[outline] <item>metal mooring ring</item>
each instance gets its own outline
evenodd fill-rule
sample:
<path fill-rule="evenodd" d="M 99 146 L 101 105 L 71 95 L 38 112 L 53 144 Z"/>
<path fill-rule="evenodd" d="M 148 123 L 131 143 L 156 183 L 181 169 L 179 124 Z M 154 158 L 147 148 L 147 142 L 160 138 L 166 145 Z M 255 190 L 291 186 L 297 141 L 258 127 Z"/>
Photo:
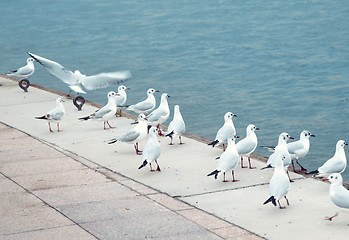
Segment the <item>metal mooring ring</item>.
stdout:
<path fill-rule="evenodd" d="M 83 105 L 85 104 L 85 100 L 84 97 L 77 95 L 79 96 L 75 96 L 73 100 L 73 104 L 76 106 L 79 111 L 81 110 Z"/>
<path fill-rule="evenodd" d="M 18 84 L 20 85 L 18 86 L 26 92 L 28 92 L 28 87 L 29 89 L 30 84 L 29 80 L 25 79 L 21 79 L 23 80 L 20 80 Z"/>

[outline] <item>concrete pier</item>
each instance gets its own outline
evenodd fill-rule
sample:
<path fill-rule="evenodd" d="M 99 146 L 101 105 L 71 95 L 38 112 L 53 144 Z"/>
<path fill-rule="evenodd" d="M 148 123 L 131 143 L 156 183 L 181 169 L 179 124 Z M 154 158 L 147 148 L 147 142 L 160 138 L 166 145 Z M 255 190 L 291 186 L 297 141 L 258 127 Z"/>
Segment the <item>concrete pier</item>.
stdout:
<path fill-rule="evenodd" d="M 132 145 L 121 143 L 109 145 L 104 141 L 121 135 L 131 128 L 132 116 L 113 119 L 110 123 L 115 129 L 103 130 L 103 122 L 90 121 L 82 122 L 77 119 L 95 111 L 99 105 L 87 103 L 80 112 L 73 105 L 71 99 L 65 99 L 66 114 L 60 125 L 63 132 L 57 132 L 53 124 L 54 133 L 49 132 L 47 123 L 34 117 L 42 115 L 55 106 L 55 99 L 62 93 L 42 88 L 31 86 L 26 93 L 18 87 L 17 81 L 0 75 L 0 190 L 1 194 L 0 211 L 2 217 L 0 221 L 0 239 L 139 239 L 148 238 L 173 239 L 346 239 L 349 229 L 349 214 L 341 213 L 332 222 L 324 221 L 324 217 L 334 215 L 337 209 L 330 200 L 328 193 L 329 184 L 290 172 L 293 181 L 288 197 L 291 205 L 282 210 L 272 205 L 262 205 L 269 196 L 268 184 L 274 170 L 260 170 L 266 163 L 256 155 L 251 164 L 258 169 L 241 169 L 239 165 L 234 171 L 239 182 L 222 182 L 222 178 L 216 179 L 205 176 L 215 169 L 215 158 L 222 153 L 222 149 L 206 146 L 207 139 L 190 134 L 183 137 L 183 146 L 175 139 L 175 145 L 169 146 L 169 138 L 159 137 L 162 153 L 158 160 L 162 172 L 150 172 L 148 166 L 138 171 L 138 167 L 142 162 L 141 156 L 136 155 Z M 139 147 L 143 149 L 145 142 L 141 142 Z"/>

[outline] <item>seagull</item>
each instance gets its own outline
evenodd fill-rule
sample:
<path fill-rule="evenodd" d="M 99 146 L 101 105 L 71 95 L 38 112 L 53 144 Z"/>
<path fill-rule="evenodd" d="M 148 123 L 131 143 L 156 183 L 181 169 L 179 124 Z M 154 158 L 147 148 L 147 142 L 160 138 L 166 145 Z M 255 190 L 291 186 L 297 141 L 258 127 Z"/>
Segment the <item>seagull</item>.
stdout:
<path fill-rule="evenodd" d="M 157 167 L 156 171 L 160 171 L 162 171 L 161 170 L 157 162 L 157 160 L 161 153 L 160 145 L 157 136 L 157 130 L 155 127 L 151 127 L 149 131 L 148 141 L 144 148 L 143 152 L 142 153 L 142 158 L 143 162 L 142 165 L 137 169 L 140 169 L 147 165 L 147 163 L 149 163 L 151 171 L 154 171 L 151 166 L 151 163 L 155 161 L 156 165 L 157 163 Z"/>
<path fill-rule="evenodd" d="M 125 87 L 127 86 L 121 85 L 118 88 L 118 93 L 117 91 L 118 96 L 115 97 L 116 106 L 118 107 L 122 107 L 125 103 L 127 99 L 127 95 L 126 90 L 130 90 L 130 88 Z M 120 111 L 120 115 L 119 115 L 121 118 L 121 108 Z M 118 116 L 118 114 L 115 115 Z"/>
<path fill-rule="evenodd" d="M 343 185 L 343 179 L 340 173 L 332 173 L 326 181 L 330 181 L 331 185 L 329 191 L 330 197 L 332 201 L 337 207 L 342 208 L 348 209 L 349 207 L 349 192 Z M 334 216 L 326 218 L 324 219 L 327 220 L 331 221 L 334 217 L 338 216 L 338 211 Z"/>
<path fill-rule="evenodd" d="M 28 79 L 28 77 L 32 75 L 34 73 L 35 69 L 34 65 L 35 59 L 33 58 L 28 58 L 27 60 L 27 64 L 24 66 L 16 70 L 10 71 L 7 73 L 5 74 L 9 76 L 14 76 L 20 78 Z"/>
<path fill-rule="evenodd" d="M 163 135 L 160 128 L 160 124 L 164 123 L 169 117 L 170 113 L 170 112 L 167 99 L 170 97 L 167 93 L 163 93 L 161 97 L 161 101 L 160 104 L 157 109 L 156 109 L 147 116 L 148 122 L 150 124 L 154 126 L 157 126 L 158 131 L 160 136 L 164 136 Z"/>
<path fill-rule="evenodd" d="M 108 102 L 105 106 L 100 109 L 99 109 L 94 113 L 86 117 L 82 117 L 78 119 L 81 120 L 86 120 L 90 119 L 99 120 L 101 121 L 102 119 L 104 122 L 104 130 L 106 130 L 107 129 L 105 125 L 108 124 L 109 128 L 115 128 L 111 126 L 108 121 L 109 120 L 115 116 L 117 109 L 117 107 L 115 103 L 115 96 L 119 95 L 118 94 L 112 91 L 110 92 L 109 92 L 107 96 L 108 98 Z"/>
<path fill-rule="evenodd" d="M 174 115 L 173 119 L 170 123 L 168 129 L 168 133 L 169 134 L 165 135 L 171 138 L 171 143 L 168 145 L 173 145 L 172 141 L 173 139 L 173 135 L 178 135 L 180 144 L 183 144 L 181 139 L 181 135 L 185 132 L 185 123 L 180 112 L 180 108 L 179 105 L 175 105 L 174 108 Z"/>
<path fill-rule="evenodd" d="M 315 135 L 311 134 L 309 131 L 305 130 L 303 130 L 300 134 L 300 139 L 297 141 L 288 143 L 287 145 L 288 151 L 290 154 L 292 162 L 292 166 L 295 173 L 296 172 L 293 160 L 296 160 L 296 163 L 301 167 L 301 171 L 307 171 L 298 161 L 299 159 L 304 157 L 308 154 L 310 146 L 310 140 L 309 142 L 310 137 L 315 137 Z"/>
<path fill-rule="evenodd" d="M 286 196 L 290 188 L 290 182 L 285 170 L 283 161 L 285 160 L 285 156 L 281 155 L 277 155 L 276 159 L 275 160 L 275 168 L 274 173 L 269 183 L 269 188 L 270 198 L 269 198 L 263 203 L 266 204 L 270 202 L 272 202 L 276 207 L 276 202 L 277 200 L 280 209 L 284 209 L 287 207 L 282 207 L 279 200 L 283 197 L 286 199 L 287 205 L 289 205 L 289 202 Z"/>
<path fill-rule="evenodd" d="M 239 155 L 236 148 L 235 140 L 236 136 L 232 136 L 228 138 L 228 145 L 226 149 L 218 159 L 218 161 L 216 165 L 216 170 L 215 170 L 207 175 L 208 176 L 214 175 L 215 179 L 217 179 L 217 176 L 221 174 L 222 173 L 224 174 L 223 181 L 223 182 L 227 182 L 225 175 L 226 172 L 231 170 L 232 172 L 232 182 L 235 182 L 240 181 L 235 179 L 234 172 L 234 168 L 235 168 L 237 164 L 239 159 Z"/>
<path fill-rule="evenodd" d="M 262 168 L 262 170 L 268 168 L 272 168 L 276 166 L 276 161 L 279 157 L 280 154 L 286 158 L 283 161 L 284 166 L 287 173 L 288 174 L 287 168 L 291 163 L 291 157 L 287 149 L 287 140 L 290 139 L 295 139 L 292 137 L 290 137 L 288 133 L 284 132 L 280 134 L 278 140 L 278 144 L 275 148 L 275 152 L 269 156 L 266 167 Z M 289 178 L 290 182 L 292 182 L 294 181 L 290 179 L 290 176 Z"/>
<path fill-rule="evenodd" d="M 241 168 L 247 168 L 247 166 L 243 166 L 243 158 L 244 156 L 248 157 L 249 167 L 250 169 L 254 169 L 256 167 L 251 167 L 250 156 L 251 153 L 253 153 L 257 146 L 258 142 L 257 137 L 255 133 L 256 130 L 259 130 L 259 128 L 256 128 L 253 124 L 249 124 L 246 129 L 246 137 L 237 143 L 236 146 L 238 152 L 241 157 Z"/>
<path fill-rule="evenodd" d="M 52 132 L 51 126 L 50 123 L 56 123 L 57 125 L 58 132 L 59 132 L 63 131 L 59 129 L 59 123 L 64 115 L 65 114 L 65 110 L 63 104 L 64 100 L 60 97 L 56 99 L 56 107 L 48 112 L 44 115 L 40 117 L 36 117 L 36 119 L 43 119 L 48 121 L 49 131 Z"/>
<path fill-rule="evenodd" d="M 128 110 L 135 112 L 139 114 L 143 113 L 146 114 L 150 113 L 155 107 L 156 105 L 156 100 L 153 94 L 156 92 L 160 92 L 159 91 L 152 88 L 149 88 L 147 91 L 147 99 L 144 100 L 133 105 L 128 106 L 127 109 Z"/>
<path fill-rule="evenodd" d="M 132 77 L 130 71 L 113 72 L 105 73 L 101 73 L 96 75 L 88 76 L 81 74 L 79 70 L 75 70 L 74 72 L 64 68 L 63 66 L 58 63 L 48 59 L 39 56 L 32 53 L 28 52 L 28 54 L 47 69 L 50 73 L 58 78 L 68 85 L 71 89 L 77 93 L 81 93 L 86 94 L 86 92 L 82 89 L 83 87 L 88 90 L 93 90 L 101 88 L 105 88 L 109 86 L 119 84 L 124 81 Z"/>
<path fill-rule="evenodd" d="M 315 137 L 315 135 L 311 134 L 308 130 L 303 130 L 300 135 L 300 139 L 298 141 L 287 143 L 287 147 L 291 157 L 292 163 L 292 165 L 294 172 L 298 172 L 295 169 L 293 160 L 296 160 L 296 163 L 300 166 L 302 171 L 307 171 L 303 166 L 299 164 L 298 160 L 304 157 L 308 154 L 310 145 L 310 140 L 309 142 L 310 137 Z M 274 152 L 275 151 L 275 147 L 265 146 L 261 146 L 272 152 Z"/>
<path fill-rule="evenodd" d="M 344 147 L 344 146 L 349 144 L 344 141 L 345 140 L 339 140 L 336 145 L 336 148 L 334 156 L 326 161 L 323 165 L 316 170 L 312 171 L 306 174 L 314 174 L 314 176 L 320 175 L 320 176 L 332 174 L 330 173 L 342 173 L 346 169 L 347 163 Z"/>
<path fill-rule="evenodd" d="M 208 145 L 212 145 L 212 147 L 213 147 L 218 144 L 223 144 L 223 148 L 224 148 L 224 144 L 227 142 L 228 138 L 232 135 L 236 135 L 236 132 L 234 124 L 232 120 L 232 118 L 238 116 L 231 112 L 227 112 L 224 116 L 224 120 L 225 122 L 223 126 L 217 132 L 215 140 L 209 143 Z"/>
<path fill-rule="evenodd" d="M 138 117 L 138 121 L 136 126 L 128 131 L 126 134 L 120 137 L 109 140 L 108 144 L 112 144 L 118 142 L 124 142 L 134 144 L 134 147 L 137 155 L 141 155 L 143 151 L 139 151 L 138 144 L 141 141 L 147 136 L 148 132 L 148 127 L 147 120 L 144 114 L 140 114 Z"/>

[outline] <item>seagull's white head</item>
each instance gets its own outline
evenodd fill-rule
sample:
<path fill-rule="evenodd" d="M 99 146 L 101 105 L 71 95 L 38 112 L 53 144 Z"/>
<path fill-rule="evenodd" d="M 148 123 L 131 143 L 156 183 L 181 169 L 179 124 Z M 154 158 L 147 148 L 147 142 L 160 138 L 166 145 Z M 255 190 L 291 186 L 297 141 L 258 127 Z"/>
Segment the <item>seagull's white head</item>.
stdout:
<path fill-rule="evenodd" d="M 295 139 L 293 137 L 289 136 L 289 134 L 285 132 L 284 132 L 280 134 L 279 137 L 279 141 L 282 140 L 280 141 L 285 141 L 285 142 L 289 139 Z"/>
<path fill-rule="evenodd" d="M 233 117 L 237 117 L 237 115 L 236 115 L 231 112 L 227 112 L 224 116 L 224 120 L 226 121 L 233 118 Z"/>
<path fill-rule="evenodd" d="M 147 119 L 145 115 L 146 114 L 141 113 L 143 114 L 139 114 L 138 119 L 138 121 L 147 121 Z"/>
<path fill-rule="evenodd" d="M 27 63 L 34 63 L 36 60 L 33 58 L 28 58 L 27 61 Z"/>
<path fill-rule="evenodd" d="M 120 94 L 115 93 L 114 91 L 110 91 L 107 96 L 108 96 L 108 100 L 110 98 L 112 98 L 119 95 Z"/>
<path fill-rule="evenodd" d="M 251 124 L 249 124 L 246 129 L 246 132 L 251 131 L 249 132 L 254 132 L 255 131 L 260 129 L 258 128 L 256 128 L 255 125 Z"/>
<path fill-rule="evenodd" d="M 342 185 L 343 181 L 343 179 L 340 173 L 332 173 L 326 180 L 325 178 L 325 182 L 327 180 L 331 182 L 331 184 Z"/>
<path fill-rule="evenodd" d="M 343 140 L 339 140 L 336 145 L 336 149 L 345 148 L 343 147 L 349 144 L 347 143 Z"/>
<path fill-rule="evenodd" d="M 121 85 L 118 87 L 118 92 L 129 90 L 131 89 L 126 87 L 127 86 Z"/>
<path fill-rule="evenodd" d="M 300 135 L 300 139 L 309 139 L 311 137 L 315 137 L 315 135 L 311 134 L 309 131 L 305 130 L 303 130 Z"/>
<path fill-rule="evenodd" d="M 159 92 L 159 91 L 152 88 L 149 88 L 147 91 L 147 95 L 152 94 L 156 93 L 154 92 Z"/>

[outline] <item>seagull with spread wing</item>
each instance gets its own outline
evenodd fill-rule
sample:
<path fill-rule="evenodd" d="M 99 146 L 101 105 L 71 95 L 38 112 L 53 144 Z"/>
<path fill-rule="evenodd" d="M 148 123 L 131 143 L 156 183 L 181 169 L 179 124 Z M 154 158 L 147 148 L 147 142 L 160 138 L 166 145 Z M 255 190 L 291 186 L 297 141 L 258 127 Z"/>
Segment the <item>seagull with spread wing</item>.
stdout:
<path fill-rule="evenodd" d="M 71 89 L 77 93 L 82 93 L 87 94 L 83 89 L 84 88 L 88 90 L 93 90 L 119 84 L 132 77 L 130 71 L 125 71 L 104 73 L 100 73 L 95 75 L 87 76 L 82 74 L 78 69 L 73 72 L 65 68 L 58 63 L 48 59 L 39 56 L 32 53 L 28 52 L 29 55 L 48 70 L 50 73 L 58 78 L 68 85 Z"/>

